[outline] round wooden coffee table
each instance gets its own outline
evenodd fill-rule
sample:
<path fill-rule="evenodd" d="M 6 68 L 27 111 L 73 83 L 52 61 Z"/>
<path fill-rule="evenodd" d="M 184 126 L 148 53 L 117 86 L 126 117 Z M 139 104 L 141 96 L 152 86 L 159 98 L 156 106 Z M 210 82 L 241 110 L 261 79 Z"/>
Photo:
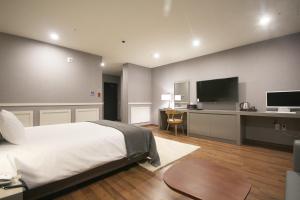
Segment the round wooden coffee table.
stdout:
<path fill-rule="evenodd" d="M 221 166 L 209 161 L 195 158 L 190 158 L 192 159 L 187 159 L 175 164 L 169 169 L 165 172 L 163 178 L 165 182 L 169 187 L 178 192 L 190 197 L 198 199 L 209 200 L 244 200 L 247 196 L 251 188 L 251 184 L 240 174 L 227 168 Z"/>

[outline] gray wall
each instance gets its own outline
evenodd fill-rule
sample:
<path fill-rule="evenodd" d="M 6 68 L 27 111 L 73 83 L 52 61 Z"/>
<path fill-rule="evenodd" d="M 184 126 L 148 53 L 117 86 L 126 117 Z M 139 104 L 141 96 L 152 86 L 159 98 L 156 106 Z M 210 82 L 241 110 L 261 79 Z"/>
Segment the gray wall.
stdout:
<path fill-rule="evenodd" d="M 91 91 L 102 92 L 102 71 L 100 65 L 101 61 L 101 57 L 74 50 L 32 40 L 0 33 L 0 103 L 58 103 L 69 102 L 99 102 L 103 100 L 89 94 Z M 73 63 L 67 63 L 67 57 L 73 57 Z"/>
<path fill-rule="evenodd" d="M 261 111 L 265 111 L 265 92 L 268 90 L 277 90 L 300 89 L 300 82 L 299 78 L 300 72 L 300 33 L 292 35 L 262 42 L 233 49 L 184 61 L 155 68 L 152 71 L 152 113 L 153 123 L 158 124 L 158 109 L 166 103 L 160 100 L 160 95 L 164 93 L 173 93 L 174 82 L 186 80 L 190 80 L 190 101 L 196 102 L 196 81 L 219 78 L 238 76 L 240 81 L 239 90 L 239 98 L 240 102 L 247 101 L 258 108 Z M 236 109 L 237 105 L 207 104 L 203 107 L 213 109 Z"/>
<path fill-rule="evenodd" d="M 152 76 L 151 69 L 136 65 L 128 63 L 123 65 L 122 78 L 121 76 L 122 84 L 122 117 L 122 121 L 124 122 L 128 122 L 130 117 L 130 103 L 140 103 L 140 105 L 143 105 L 143 103 L 148 103 L 152 101 L 152 84 L 151 86 L 152 80 Z"/>
<path fill-rule="evenodd" d="M 111 75 L 107 74 L 103 74 L 102 78 L 103 76 L 103 84 L 104 82 L 113 83 L 120 84 L 120 77 L 118 76 Z"/>
<path fill-rule="evenodd" d="M 33 40 L 6 34 L 0 32 L 0 104 L 13 103 L 17 103 L 21 104 L 26 103 L 98 103 L 102 102 L 102 98 L 97 97 L 97 92 L 102 92 L 102 71 L 100 64 L 102 59 L 101 56 L 94 55 Z M 72 109 L 72 121 L 74 121 L 74 114 L 75 108 L 79 108 L 99 107 L 100 111 L 100 119 L 102 116 L 102 105 L 64 106 L 38 106 L 24 107 L 20 106 L 16 107 L 0 107 L 0 109 L 17 110 L 34 110 L 34 125 L 39 125 L 39 110 L 46 109 Z M 73 57 L 73 63 L 67 63 L 67 57 Z M 91 91 L 95 92 L 94 96 L 91 95 Z"/>
<path fill-rule="evenodd" d="M 151 102 L 152 100 L 152 89 L 151 84 L 152 80 L 151 69 L 149 68 L 144 67 L 132 64 L 127 64 L 128 70 L 128 102 L 130 103 L 143 102 Z"/>
<path fill-rule="evenodd" d="M 127 64 L 124 64 L 122 68 L 121 81 L 121 121 L 124 123 L 128 123 L 128 69 Z"/>
<path fill-rule="evenodd" d="M 118 120 L 121 120 L 121 116 L 120 112 L 121 108 L 121 78 L 118 76 L 111 75 L 105 74 L 103 74 L 103 88 L 105 82 L 110 83 L 114 83 L 118 85 L 118 110 L 117 117 L 118 115 Z M 103 95 L 105 95 L 104 93 L 104 89 L 103 91 Z"/>

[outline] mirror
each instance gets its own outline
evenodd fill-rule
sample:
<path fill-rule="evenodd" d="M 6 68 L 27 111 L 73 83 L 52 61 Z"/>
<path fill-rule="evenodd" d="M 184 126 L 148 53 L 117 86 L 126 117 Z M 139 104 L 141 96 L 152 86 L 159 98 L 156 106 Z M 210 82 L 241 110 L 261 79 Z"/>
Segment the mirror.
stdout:
<path fill-rule="evenodd" d="M 189 81 L 181 81 L 179 82 L 175 82 L 174 85 L 174 106 L 178 108 L 179 107 L 185 107 L 186 109 L 187 103 L 188 105 L 190 101 L 189 92 Z"/>

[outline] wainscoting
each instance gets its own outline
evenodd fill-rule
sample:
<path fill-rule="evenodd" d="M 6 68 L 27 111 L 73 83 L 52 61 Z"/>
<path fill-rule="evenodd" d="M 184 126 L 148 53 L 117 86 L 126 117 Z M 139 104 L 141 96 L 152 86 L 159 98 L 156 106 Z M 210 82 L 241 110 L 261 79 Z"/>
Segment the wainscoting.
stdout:
<path fill-rule="evenodd" d="M 71 110 L 40 110 L 40 125 L 47 125 L 56 124 L 67 123 L 71 123 Z"/>
<path fill-rule="evenodd" d="M 88 108 L 86 109 L 76 109 L 75 112 L 75 120 L 76 122 L 93 121 L 99 120 L 99 109 L 97 108 Z"/>
<path fill-rule="evenodd" d="M 133 103 L 128 103 L 129 117 L 128 115 L 129 123 L 132 124 L 150 124 L 151 122 L 151 107 L 152 103 L 148 102 L 131 102 Z"/>
<path fill-rule="evenodd" d="M 25 127 L 32 127 L 33 125 L 33 111 L 13 111 L 13 112 L 16 116 L 22 123 Z"/>
<path fill-rule="evenodd" d="M 18 118 L 23 124 L 26 127 L 43 125 L 54 124 L 75 122 L 90 121 L 98 120 L 103 118 L 103 102 L 97 103 L 0 103 L 0 109 L 4 109 L 15 113 Z"/>

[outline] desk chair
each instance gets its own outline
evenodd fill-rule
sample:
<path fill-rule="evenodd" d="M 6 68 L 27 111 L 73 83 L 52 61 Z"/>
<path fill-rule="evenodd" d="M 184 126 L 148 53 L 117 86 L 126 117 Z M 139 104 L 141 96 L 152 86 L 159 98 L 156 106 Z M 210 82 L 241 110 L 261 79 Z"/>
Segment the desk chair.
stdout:
<path fill-rule="evenodd" d="M 181 126 L 183 135 L 184 133 L 184 129 L 183 116 L 184 112 L 179 111 L 170 109 L 166 110 L 165 112 L 167 115 L 167 121 L 168 125 L 167 126 L 167 130 L 169 130 L 170 125 L 174 125 L 175 129 L 175 134 L 177 137 L 177 127 L 180 126 Z"/>

